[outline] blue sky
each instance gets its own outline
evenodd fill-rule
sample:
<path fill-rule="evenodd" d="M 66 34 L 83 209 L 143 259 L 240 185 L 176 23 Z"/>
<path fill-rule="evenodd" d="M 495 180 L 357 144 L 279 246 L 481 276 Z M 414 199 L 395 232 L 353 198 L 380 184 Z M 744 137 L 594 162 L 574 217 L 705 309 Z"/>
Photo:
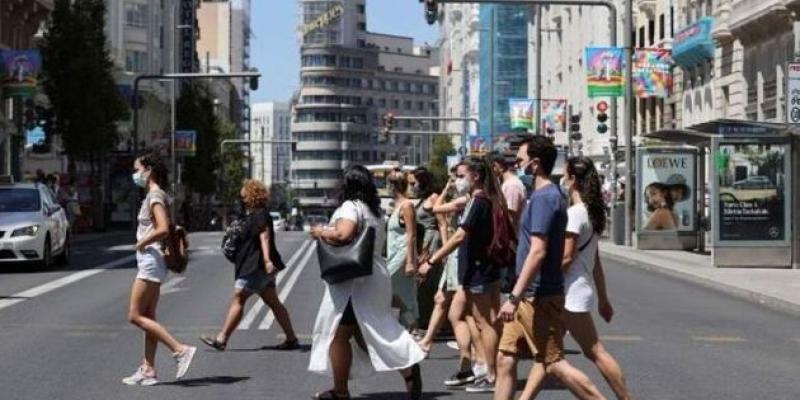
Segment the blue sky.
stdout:
<path fill-rule="evenodd" d="M 263 74 L 258 92 L 253 92 L 251 102 L 269 101 L 287 101 L 298 86 L 299 76 L 299 51 L 295 33 L 298 10 L 297 2 L 291 0 L 253 0 L 252 5 L 252 24 L 254 37 L 251 43 L 251 64 Z M 376 32 L 412 36 L 418 44 L 425 42 L 433 44 L 437 41 L 438 27 L 430 26 L 424 21 L 422 7 L 418 0 L 367 0 L 368 31 Z"/>

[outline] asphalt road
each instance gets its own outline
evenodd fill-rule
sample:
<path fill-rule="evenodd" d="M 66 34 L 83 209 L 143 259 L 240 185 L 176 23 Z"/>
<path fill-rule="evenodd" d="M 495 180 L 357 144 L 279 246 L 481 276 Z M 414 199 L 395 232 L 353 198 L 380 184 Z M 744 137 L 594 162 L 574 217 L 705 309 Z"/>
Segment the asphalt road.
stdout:
<path fill-rule="evenodd" d="M 224 354 L 201 347 L 185 380 L 174 382 L 174 366 L 165 348 L 159 350 L 157 367 L 162 385 L 146 388 L 124 386 L 119 379 L 133 372 L 141 357 L 141 333 L 126 322 L 129 289 L 136 271 L 126 235 L 105 237 L 76 245 L 74 262 L 67 268 L 50 271 L 0 271 L 0 399 L 194 399 L 306 399 L 315 392 L 330 387 L 329 379 L 306 372 L 308 345 L 302 351 L 282 352 L 268 349 L 282 340 L 281 331 L 265 308 L 254 310 L 255 298 L 248 306 L 248 318 L 229 343 L 229 349 Z M 800 323 L 792 317 L 693 285 L 608 261 L 607 274 L 616 314 L 613 324 L 598 324 L 607 346 L 624 367 L 630 387 L 637 399 L 797 399 L 800 395 Z M 217 332 L 232 292 L 232 267 L 218 251 L 220 234 L 192 234 L 193 259 L 186 274 L 172 278 L 163 286 L 158 318 L 181 340 L 200 346 L 198 335 Z M 294 261 L 279 279 L 279 293 L 285 299 L 303 343 L 307 345 L 322 292 L 312 245 L 302 233 L 286 233 L 279 238 L 279 248 L 286 260 Z M 491 396 L 448 390 L 440 383 L 454 371 L 457 354 L 440 343 L 423 366 L 427 399 L 487 398 Z M 351 392 L 360 399 L 404 399 L 400 375 L 391 373 L 352 383 Z M 590 375 L 607 396 L 612 394 L 592 366 L 581 356 L 572 352 L 567 358 Z M 540 399 L 568 399 L 573 397 L 557 384 L 551 384 Z M 531 364 L 523 363 L 521 378 Z M 578 348 L 568 340 L 568 350 Z"/>

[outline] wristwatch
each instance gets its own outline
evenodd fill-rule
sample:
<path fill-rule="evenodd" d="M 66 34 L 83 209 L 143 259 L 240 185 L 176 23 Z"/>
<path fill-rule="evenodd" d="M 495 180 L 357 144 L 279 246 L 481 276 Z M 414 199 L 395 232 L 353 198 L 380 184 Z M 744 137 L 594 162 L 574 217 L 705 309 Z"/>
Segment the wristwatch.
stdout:
<path fill-rule="evenodd" d="M 509 294 L 508 297 L 508 301 L 515 306 L 518 306 L 522 300 L 521 297 L 517 296 L 513 294 Z"/>

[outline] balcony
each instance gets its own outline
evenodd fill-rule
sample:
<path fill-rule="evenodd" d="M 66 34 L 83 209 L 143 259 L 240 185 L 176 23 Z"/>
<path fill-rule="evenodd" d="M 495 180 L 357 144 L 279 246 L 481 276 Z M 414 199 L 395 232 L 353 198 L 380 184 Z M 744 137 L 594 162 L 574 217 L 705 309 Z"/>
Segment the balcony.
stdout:
<path fill-rule="evenodd" d="M 637 6 L 639 10 L 647 15 L 648 19 L 655 19 L 655 15 L 657 6 L 657 0 L 637 0 Z"/>
<path fill-rule="evenodd" d="M 758 0 L 741 0 L 733 4 L 729 25 L 731 31 L 734 35 L 752 40 L 769 37 L 777 31 L 792 28 L 792 23 L 791 12 L 782 2 Z"/>

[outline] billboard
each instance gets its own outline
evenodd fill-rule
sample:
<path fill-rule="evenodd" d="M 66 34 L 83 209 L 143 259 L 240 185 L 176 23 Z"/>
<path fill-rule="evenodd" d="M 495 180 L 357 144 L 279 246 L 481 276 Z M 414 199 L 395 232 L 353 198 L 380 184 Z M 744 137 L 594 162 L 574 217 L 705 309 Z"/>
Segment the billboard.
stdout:
<path fill-rule="evenodd" d="M 637 207 L 639 214 L 640 228 L 641 232 L 650 231 L 695 231 L 696 189 L 696 155 L 692 150 L 676 149 L 645 148 L 640 150 L 639 161 L 640 194 Z"/>
<path fill-rule="evenodd" d="M 790 177 L 787 168 L 791 154 L 789 145 L 777 143 L 722 143 L 717 146 L 714 156 L 718 193 L 715 200 L 717 204 L 718 231 L 717 237 L 720 241 L 753 242 L 784 241 L 788 240 L 788 222 L 791 216 L 788 210 Z"/>
<path fill-rule="evenodd" d="M 0 53 L 2 58 L 3 72 L 2 82 L 4 98 L 19 97 L 31 97 L 36 94 L 39 81 L 39 76 L 42 66 L 42 61 L 40 51 L 35 50 L 4 50 Z"/>
<path fill-rule="evenodd" d="M 623 96 L 624 91 L 623 66 L 623 49 L 615 47 L 587 47 L 585 52 L 587 83 L 589 97 L 605 97 L 603 96 L 618 97 Z"/>

